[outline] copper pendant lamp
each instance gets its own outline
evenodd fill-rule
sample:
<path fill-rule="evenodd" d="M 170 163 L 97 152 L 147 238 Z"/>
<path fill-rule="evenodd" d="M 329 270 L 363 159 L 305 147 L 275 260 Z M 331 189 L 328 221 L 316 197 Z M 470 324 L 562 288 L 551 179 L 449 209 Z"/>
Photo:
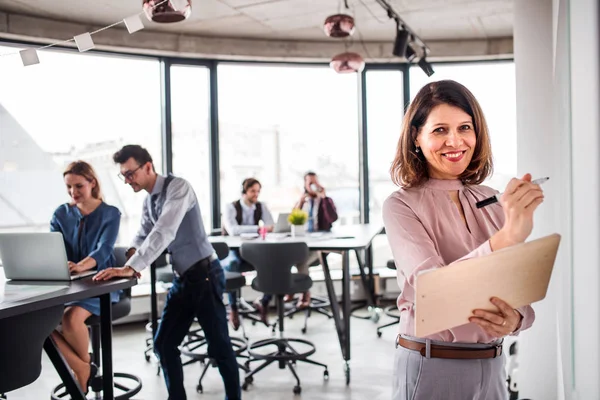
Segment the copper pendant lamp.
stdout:
<path fill-rule="evenodd" d="M 334 69 L 338 73 L 348 73 L 359 72 L 363 70 L 365 65 L 365 62 L 363 58 L 360 54 L 352 52 L 344 52 L 333 57 L 330 63 L 330 67 Z"/>
<path fill-rule="evenodd" d="M 349 15 L 345 14 L 335 14 L 327 17 L 324 23 L 324 30 L 325 34 L 329 37 L 338 38 L 342 38 L 347 37 L 353 34 L 355 26 L 353 17 Z"/>
<path fill-rule="evenodd" d="M 191 0 L 143 0 L 143 9 L 148 19 L 154 22 L 161 23 L 169 23 L 180 22 L 188 18 L 191 13 Z"/>

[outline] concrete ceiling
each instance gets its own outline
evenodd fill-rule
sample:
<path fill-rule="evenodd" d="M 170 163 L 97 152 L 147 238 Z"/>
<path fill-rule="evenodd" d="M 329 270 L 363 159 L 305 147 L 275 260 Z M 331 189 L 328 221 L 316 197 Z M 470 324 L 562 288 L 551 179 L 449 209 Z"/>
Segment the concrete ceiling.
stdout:
<path fill-rule="evenodd" d="M 391 55 L 395 32 L 395 23 L 389 19 L 376 0 L 348 0 L 350 10 L 344 10 L 343 0 L 193 0 L 193 12 L 188 20 L 173 24 L 159 24 L 142 17 L 146 29 L 133 35 L 123 34 L 123 25 L 93 36 L 98 49 L 206 58 L 237 59 L 325 60 L 344 49 L 361 53 L 371 62 L 397 62 L 402 60 Z M 513 0 L 388 0 L 394 9 L 428 46 L 432 59 L 466 59 L 503 58 L 512 54 Z M 142 0 L 0 0 L 0 38 L 46 43 L 62 40 L 109 25 L 142 11 Z M 342 11 L 354 16 L 357 28 L 353 36 L 344 42 L 324 36 L 322 25 L 327 16 Z"/>
<path fill-rule="evenodd" d="M 193 0 L 193 10 L 190 18 L 182 23 L 163 25 L 145 20 L 146 29 L 215 37 L 323 41 L 330 40 L 323 34 L 322 25 L 326 17 L 343 9 L 343 1 L 331 0 Z M 512 37 L 513 21 L 513 0 L 390 0 L 392 6 L 418 35 L 427 40 L 482 39 L 504 37 Z M 141 11 L 141 0 L 1 0 L 0 11 L 40 17 L 56 20 L 98 25 L 108 25 L 130 15 Z M 351 15 L 355 17 L 357 29 L 355 40 L 374 41 L 393 40 L 395 24 L 388 19 L 384 11 L 375 0 L 348 0 Z"/>

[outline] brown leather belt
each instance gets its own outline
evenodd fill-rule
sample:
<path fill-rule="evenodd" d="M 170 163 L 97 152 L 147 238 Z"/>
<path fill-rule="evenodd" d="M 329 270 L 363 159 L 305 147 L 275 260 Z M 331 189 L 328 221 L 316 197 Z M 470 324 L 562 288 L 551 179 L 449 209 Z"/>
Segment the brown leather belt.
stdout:
<path fill-rule="evenodd" d="M 482 359 L 495 358 L 502 355 L 502 344 L 492 345 L 488 348 L 479 349 L 475 348 L 466 348 L 446 346 L 435 344 L 430 344 L 430 358 L 459 359 Z M 424 343 L 409 340 L 399 336 L 397 340 L 397 344 L 407 349 L 417 351 L 424 357 L 426 357 L 426 344 Z"/>

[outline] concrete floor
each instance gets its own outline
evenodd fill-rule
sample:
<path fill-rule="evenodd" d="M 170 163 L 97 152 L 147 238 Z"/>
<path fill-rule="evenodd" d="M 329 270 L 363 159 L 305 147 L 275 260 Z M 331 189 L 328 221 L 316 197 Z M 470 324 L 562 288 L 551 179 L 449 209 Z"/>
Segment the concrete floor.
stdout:
<path fill-rule="evenodd" d="M 296 382 L 289 370 L 279 370 L 275 364 L 258 373 L 248 391 L 243 392 L 243 398 L 250 400 L 278 400 L 303 398 L 313 400 L 389 400 L 391 396 L 391 376 L 396 326 L 385 329 L 381 338 L 376 336 L 376 325 L 372 321 L 355 318 L 351 320 L 352 336 L 351 384 L 345 385 L 342 356 L 333 322 L 322 315 L 314 314 L 310 317 L 307 335 L 302 335 L 303 314 L 298 314 L 295 318 L 286 320 L 286 337 L 304 337 L 317 345 L 317 350 L 312 359 L 328 364 L 330 377 L 329 381 L 323 381 L 323 368 L 306 364 L 298 364 L 298 372 L 302 385 L 302 395 L 296 396 L 291 392 Z M 115 371 L 133 373 L 143 380 L 143 389 L 134 399 L 167 399 L 167 394 L 162 376 L 156 376 L 157 366 L 146 362 L 143 356 L 145 333 L 143 324 L 137 323 L 114 327 L 114 358 Z M 196 394 L 196 384 L 201 372 L 199 363 L 184 367 L 188 399 L 224 400 L 221 378 L 216 368 L 210 368 L 203 381 L 204 394 Z M 26 387 L 7 394 L 9 400 L 31 399 L 48 399 L 52 389 L 60 380 L 44 353 L 42 373 L 38 380 Z M 270 328 L 246 323 L 247 333 L 252 341 L 271 337 Z M 385 315 L 378 324 L 391 321 Z M 231 336 L 241 336 L 241 331 L 232 332 Z"/>

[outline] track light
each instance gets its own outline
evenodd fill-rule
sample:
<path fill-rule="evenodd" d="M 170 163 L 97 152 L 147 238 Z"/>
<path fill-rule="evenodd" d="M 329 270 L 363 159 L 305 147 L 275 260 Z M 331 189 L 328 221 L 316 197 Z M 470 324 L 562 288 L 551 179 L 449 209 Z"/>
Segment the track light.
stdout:
<path fill-rule="evenodd" d="M 418 56 L 420 57 L 419 65 L 428 76 L 431 76 L 434 72 L 430 64 L 425 59 L 429 51 L 423 40 L 412 30 L 392 7 L 389 0 L 375 0 L 384 10 L 389 18 L 395 20 L 397 30 L 392 52 L 394 56 L 403 57 L 410 63 Z"/>
<path fill-rule="evenodd" d="M 412 62 L 416 56 L 417 55 L 413 48 L 412 48 L 410 44 L 408 44 L 406 48 L 405 55 L 405 57 L 408 62 Z"/>
<path fill-rule="evenodd" d="M 419 66 L 428 77 L 432 76 L 434 73 L 434 71 L 431 65 L 427 62 L 425 57 L 423 57 L 419 60 L 418 64 Z"/>
<path fill-rule="evenodd" d="M 410 33 L 403 29 L 398 29 L 397 31 L 393 49 L 393 55 L 400 57 L 405 57 L 406 52 L 408 48 L 409 39 L 410 37 Z"/>

